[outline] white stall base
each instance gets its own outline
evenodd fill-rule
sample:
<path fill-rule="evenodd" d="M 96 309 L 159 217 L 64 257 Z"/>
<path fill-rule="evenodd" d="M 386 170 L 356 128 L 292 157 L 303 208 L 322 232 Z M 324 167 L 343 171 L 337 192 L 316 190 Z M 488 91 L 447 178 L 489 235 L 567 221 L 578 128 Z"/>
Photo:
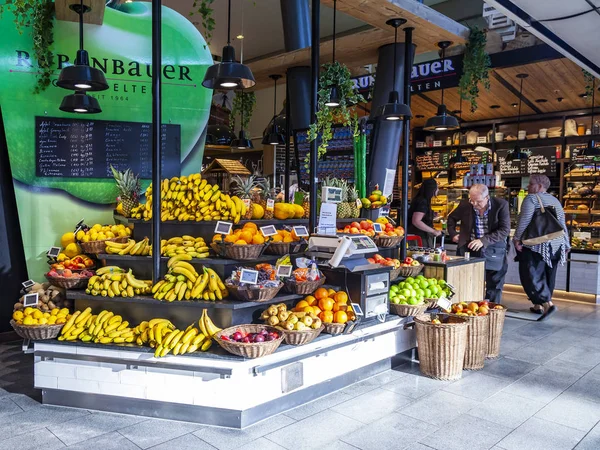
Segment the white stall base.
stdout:
<path fill-rule="evenodd" d="M 388 315 L 388 322 L 361 327 L 352 334 L 324 338 L 307 345 L 296 347 L 289 346 L 269 356 L 252 360 L 183 356 L 171 356 L 155 359 L 152 354 L 135 350 L 121 351 L 115 347 L 101 348 L 80 343 L 55 343 L 43 342 L 34 344 L 35 366 L 35 387 L 43 389 L 43 403 L 188 421 L 214 425 L 241 428 L 318 398 L 391 368 L 392 358 L 415 347 L 416 339 L 413 329 L 404 330 L 406 319 Z"/>

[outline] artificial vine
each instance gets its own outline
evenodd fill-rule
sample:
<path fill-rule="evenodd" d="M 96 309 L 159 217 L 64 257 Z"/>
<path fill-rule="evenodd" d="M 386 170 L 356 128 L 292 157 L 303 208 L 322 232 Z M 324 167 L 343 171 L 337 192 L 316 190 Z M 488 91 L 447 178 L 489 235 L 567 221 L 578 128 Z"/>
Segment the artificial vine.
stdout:
<path fill-rule="evenodd" d="M 489 70 L 491 66 L 490 58 L 485 49 L 487 41 L 485 32 L 477 28 L 472 28 L 470 34 L 463 60 L 463 72 L 459 84 L 459 89 L 461 98 L 471 103 L 471 112 L 475 112 L 478 106 L 477 101 L 479 94 L 479 85 L 481 82 L 486 90 L 490 90 Z"/>
<path fill-rule="evenodd" d="M 584 75 L 585 87 L 586 101 L 591 102 L 592 94 L 593 94 L 594 76 L 590 73 L 584 69 L 582 69 L 583 77 Z"/>
<path fill-rule="evenodd" d="M 351 74 L 348 68 L 344 65 L 337 62 L 331 63 L 326 63 L 322 65 L 322 70 L 319 79 L 318 104 L 318 109 L 316 115 L 316 122 L 310 125 L 307 139 L 311 142 L 320 137 L 320 143 L 318 149 L 318 155 L 319 159 L 326 154 L 328 143 L 333 137 L 332 127 L 334 123 L 341 123 L 346 126 L 349 126 L 351 121 L 351 106 L 365 101 L 362 95 L 354 90 L 354 85 L 351 79 Z M 330 88 L 335 85 L 338 85 L 340 96 L 340 105 L 332 108 L 324 104 L 329 100 Z"/>
<path fill-rule="evenodd" d="M 37 83 L 34 89 L 34 93 L 38 93 L 42 92 L 50 85 L 53 72 L 54 56 L 50 50 L 53 40 L 53 21 L 55 13 L 54 2 L 51 0 L 7 0 L 6 4 L 0 5 L 0 15 L 6 11 L 11 11 L 14 15 L 14 21 L 17 31 L 22 35 L 25 28 L 32 28 L 33 52 L 39 66 L 39 71 L 37 75 Z"/>
<path fill-rule="evenodd" d="M 230 125 L 232 129 L 235 129 L 236 123 L 236 118 L 243 112 L 243 120 L 241 125 L 244 130 L 247 130 L 250 121 L 256 105 L 256 97 L 255 92 L 240 92 L 235 94 L 232 104 L 232 108 L 230 114 Z"/>
<path fill-rule="evenodd" d="M 215 0 L 194 0 L 193 5 L 194 10 L 190 11 L 189 15 L 192 16 L 198 13 L 202 18 L 202 26 L 205 32 L 204 37 L 208 46 L 209 46 L 212 38 L 212 33 L 215 28 L 215 21 L 212 15 L 213 15 L 214 9 L 211 7 Z"/>

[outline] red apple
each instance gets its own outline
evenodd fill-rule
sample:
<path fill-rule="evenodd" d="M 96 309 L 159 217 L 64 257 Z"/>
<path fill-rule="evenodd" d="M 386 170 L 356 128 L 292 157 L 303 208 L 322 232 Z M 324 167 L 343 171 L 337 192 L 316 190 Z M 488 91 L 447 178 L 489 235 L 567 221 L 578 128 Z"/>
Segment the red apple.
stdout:
<path fill-rule="evenodd" d="M 369 227 L 369 223 L 366 221 L 361 221 L 360 224 L 360 228 L 364 230 L 367 230 Z"/>
<path fill-rule="evenodd" d="M 359 223 L 359 222 L 354 221 L 356 222 L 353 222 L 349 225 L 353 228 L 357 228 L 357 229 L 361 227 Z"/>

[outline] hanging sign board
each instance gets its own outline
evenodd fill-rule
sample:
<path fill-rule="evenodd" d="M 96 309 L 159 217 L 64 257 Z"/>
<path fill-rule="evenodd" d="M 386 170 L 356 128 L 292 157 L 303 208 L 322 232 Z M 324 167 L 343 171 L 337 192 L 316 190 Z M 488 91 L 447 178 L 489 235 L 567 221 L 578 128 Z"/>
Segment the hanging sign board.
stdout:
<path fill-rule="evenodd" d="M 308 237 L 309 235 L 307 228 L 304 226 L 294 226 L 293 229 L 297 237 Z"/>
<path fill-rule="evenodd" d="M 272 236 L 277 234 L 277 230 L 274 225 L 270 225 L 266 226 L 260 227 L 260 230 L 264 237 Z"/>
<path fill-rule="evenodd" d="M 293 266 L 289 265 L 279 265 L 281 266 L 277 266 L 277 270 L 276 275 L 281 278 L 287 278 L 291 277 L 293 270 Z"/>
<path fill-rule="evenodd" d="M 241 271 L 240 278 L 240 284 L 252 284 L 254 285 L 258 283 L 258 278 L 259 272 L 255 270 L 246 269 L 242 269 Z"/>
<path fill-rule="evenodd" d="M 28 294 L 23 297 L 23 306 L 26 307 L 34 307 L 38 305 L 39 298 L 38 293 L 33 293 L 35 294 Z"/>
<path fill-rule="evenodd" d="M 218 221 L 215 228 L 214 232 L 217 234 L 228 235 L 232 232 L 231 231 L 233 224 L 229 222 Z"/>

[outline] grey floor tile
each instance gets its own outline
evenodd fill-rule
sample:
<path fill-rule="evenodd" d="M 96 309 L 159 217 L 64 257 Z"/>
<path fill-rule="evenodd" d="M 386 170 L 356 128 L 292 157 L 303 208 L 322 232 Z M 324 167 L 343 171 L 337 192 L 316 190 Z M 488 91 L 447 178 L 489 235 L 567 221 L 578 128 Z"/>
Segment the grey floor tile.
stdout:
<path fill-rule="evenodd" d="M 496 423 L 468 415 L 461 415 L 453 421 L 443 426 L 437 431 L 420 440 L 420 442 L 433 448 L 440 450 L 462 450 L 466 449 L 473 450 L 487 450 L 501 440 L 511 432 L 512 428 L 505 427 Z M 464 424 L 477 424 L 469 428 L 468 432 L 464 432 Z"/>
<path fill-rule="evenodd" d="M 204 441 L 221 450 L 225 450 L 236 449 L 259 438 L 275 431 L 286 427 L 297 422 L 291 418 L 281 414 L 243 429 L 234 429 L 215 427 L 207 427 L 193 433 L 198 437 Z"/>
<path fill-rule="evenodd" d="M 285 412 L 285 415 L 295 420 L 300 420 L 349 400 L 354 397 L 343 391 L 338 391 L 324 397 Z"/>
<path fill-rule="evenodd" d="M 334 442 L 367 425 L 331 410 L 326 410 L 264 436 L 268 439 L 288 449 L 298 450 L 313 449 L 325 446 Z"/>
<path fill-rule="evenodd" d="M 569 450 L 576 446 L 576 445 L 585 434 L 584 432 L 567 427 L 551 422 L 535 418 L 531 418 L 497 444 L 502 448 L 508 450 Z"/>
<path fill-rule="evenodd" d="M 55 436 L 49 431 L 45 429 L 41 429 L 29 434 L 25 437 L 21 436 L 16 436 L 0 441 L 0 450 L 36 450 L 42 448 L 45 450 L 51 450 L 65 448 L 64 444 Z"/>
<path fill-rule="evenodd" d="M 94 413 L 63 423 L 50 426 L 47 428 L 62 441 L 67 445 L 71 445 L 80 442 L 139 423 L 148 419 L 141 417 L 129 415 L 124 415 L 100 413 Z"/>
<path fill-rule="evenodd" d="M 583 431 L 587 432 L 593 428 L 600 419 L 600 404 L 584 400 L 564 394 L 562 394 L 538 412 L 535 417 L 553 422 Z"/>
<path fill-rule="evenodd" d="M 268 438 L 261 437 L 244 445 L 238 448 L 241 450 L 285 450 L 285 448 L 267 439 Z"/>
<path fill-rule="evenodd" d="M 376 389 L 335 406 L 330 409 L 346 416 L 366 424 L 377 420 L 412 402 L 414 400 L 406 396 L 388 390 L 380 389 Z"/>
<path fill-rule="evenodd" d="M 399 393 L 405 396 L 415 399 L 422 397 L 445 387 L 453 382 L 436 380 L 420 375 L 407 374 L 409 375 L 382 386 L 382 389 L 388 390 Z"/>
<path fill-rule="evenodd" d="M 555 372 L 564 373 L 570 374 L 579 378 L 589 372 L 590 370 L 588 366 L 583 364 L 573 362 L 569 362 L 559 359 L 555 358 L 543 364 L 544 365 L 539 368 L 533 371 L 534 373 L 543 369 L 547 369 L 551 370 Z"/>
<path fill-rule="evenodd" d="M 567 395 L 595 402 L 600 404 L 600 375 L 596 374 L 589 374 L 582 377 L 566 390 Z"/>
<path fill-rule="evenodd" d="M 421 373 L 420 370 L 420 366 L 418 362 L 407 362 L 397 366 L 392 370 L 407 374 L 419 375 Z"/>
<path fill-rule="evenodd" d="M 545 403 L 530 399 L 513 395 L 505 392 L 499 392 L 473 408 L 467 413 L 471 416 L 482 418 L 506 427 L 515 428 L 519 426 L 535 414 L 546 405 Z"/>
<path fill-rule="evenodd" d="M 24 394 L 14 394 L 9 397 L 14 402 L 24 411 L 26 411 L 32 408 L 39 407 L 41 403 L 33 399 L 29 396 Z"/>
<path fill-rule="evenodd" d="M 399 410 L 398 412 L 435 425 L 442 425 L 469 411 L 471 409 L 479 404 L 477 401 L 453 394 L 448 392 L 441 391 L 423 398 L 408 406 Z"/>
<path fill-rule="evenodd" d="M 495 377 L 503 378 L 507 378 L 511 380 L 517 380 L 538 367 L 538 365 L 506 357 L 503 357 L 493 361 L 487 362 L 481 372 Z"/>
<path fill-rule="evenodd" d="M 443 388 L 444 391 L 449 392 L 479 401 L 482 401 L 492 396 L 513 382 L 508 379 L 503 379 L 490 376 L 480 372 L 475 372 L 470 376 L 455 382 Z"/>
<path fill-rule="evenodd" d="M 372 450 L 393 449 L 398 450 L 403 449 L 423 438 L 435 430 L 430 424 L 399 413 L 393 413 L 372 423 L 368 426 L 354 432 L 342 438 L 343 441 L 363 450 Z"/>
<path fill-rule="evenodd" d="M 503 392 L 535 400 L 547 404 L 562 393 L 570 386 L 572 382 L 566 382 L 560 379 L 549 378 L 545 376 L 530 373 L 514 383 L 505 388 Z"/>
<path fill-rule="evenodd" d="M 315 450 L 357 450 L 357 447 L 351 445 L 341 440 L 338 440 L 320 447 L 315 448 Z"/>
<path fill-rule="evenodd" d="M 139 450 L 139 447 L 129 440 L 117 432 L 108 433 L 89 440 L 72 445 L 67 448 L 70 450 Z"/>
<path fill-rule="evenodd" d="M 600 423 L 598 423 L 590 432 L 586 434 L 586 435 L 575 448 L 575 450 L 598 450 L 600 447 Z"/>
<path fill-rule="evenodd" d="M 353 397 L 361 395 L 398 379 L 405 377 L 406 373 L 396 370 L 389 370 L 387 371 L 349 386 L 340 391 Z"/>
<path fill-rule="evenodd" d="M 6 397 L 0 398 L 0 418 L 23 412 L 23 409 L 21 408 L 13 401 L 12 396 L 8 396 Z"/>
<path fill-rule="evenodd" d="M 76 409 L 47 406 L 44 405 L 27 411 L 3 417 L 0 423 L 0 436 L 16 436 L 31 433 L 35 430 L 56 424 L 62 423 L 88 415 L 89 411 Z"/>
<path fill-rule="evenodd" d="M 186 434 L 196 431 L 202 427 L 202 425 L 192 423 L 155 419 L 149 419 L 118 430 L 118 432 L 142 449 L 146 449 L 171 440 Z"/>
<path fill-rule="evenodd" d="M 215 450 L 215 447 L 214 447 L 192 434 L 187 434 L 174 439 L 163 443 L 150 448 L 153 450 Z"/>
<path fill-rule="evenodd" d="M 588 347 L 572 347 L 557 356 L 557 359 L 563 360 L 568 362 L 575 363 L 589 367 L 591 369 L 598 365 L 600 362 L 600 351 L 591 349 Z"/>
<path fill-rule="evenodd" d="M 571 343 L 547 346 L 545 340 L 543 345 L 536 343 L 516 349 L 506 355 L 511 358 L 535 364 L 543 364 L 558 356 L 572 345 Z"/>
<path fill-rule="evenodd" d="M 433 448 L 431 447 L 421 443 L 414 443 L 405 448 L 404 450 L 430 450 Z"/>

